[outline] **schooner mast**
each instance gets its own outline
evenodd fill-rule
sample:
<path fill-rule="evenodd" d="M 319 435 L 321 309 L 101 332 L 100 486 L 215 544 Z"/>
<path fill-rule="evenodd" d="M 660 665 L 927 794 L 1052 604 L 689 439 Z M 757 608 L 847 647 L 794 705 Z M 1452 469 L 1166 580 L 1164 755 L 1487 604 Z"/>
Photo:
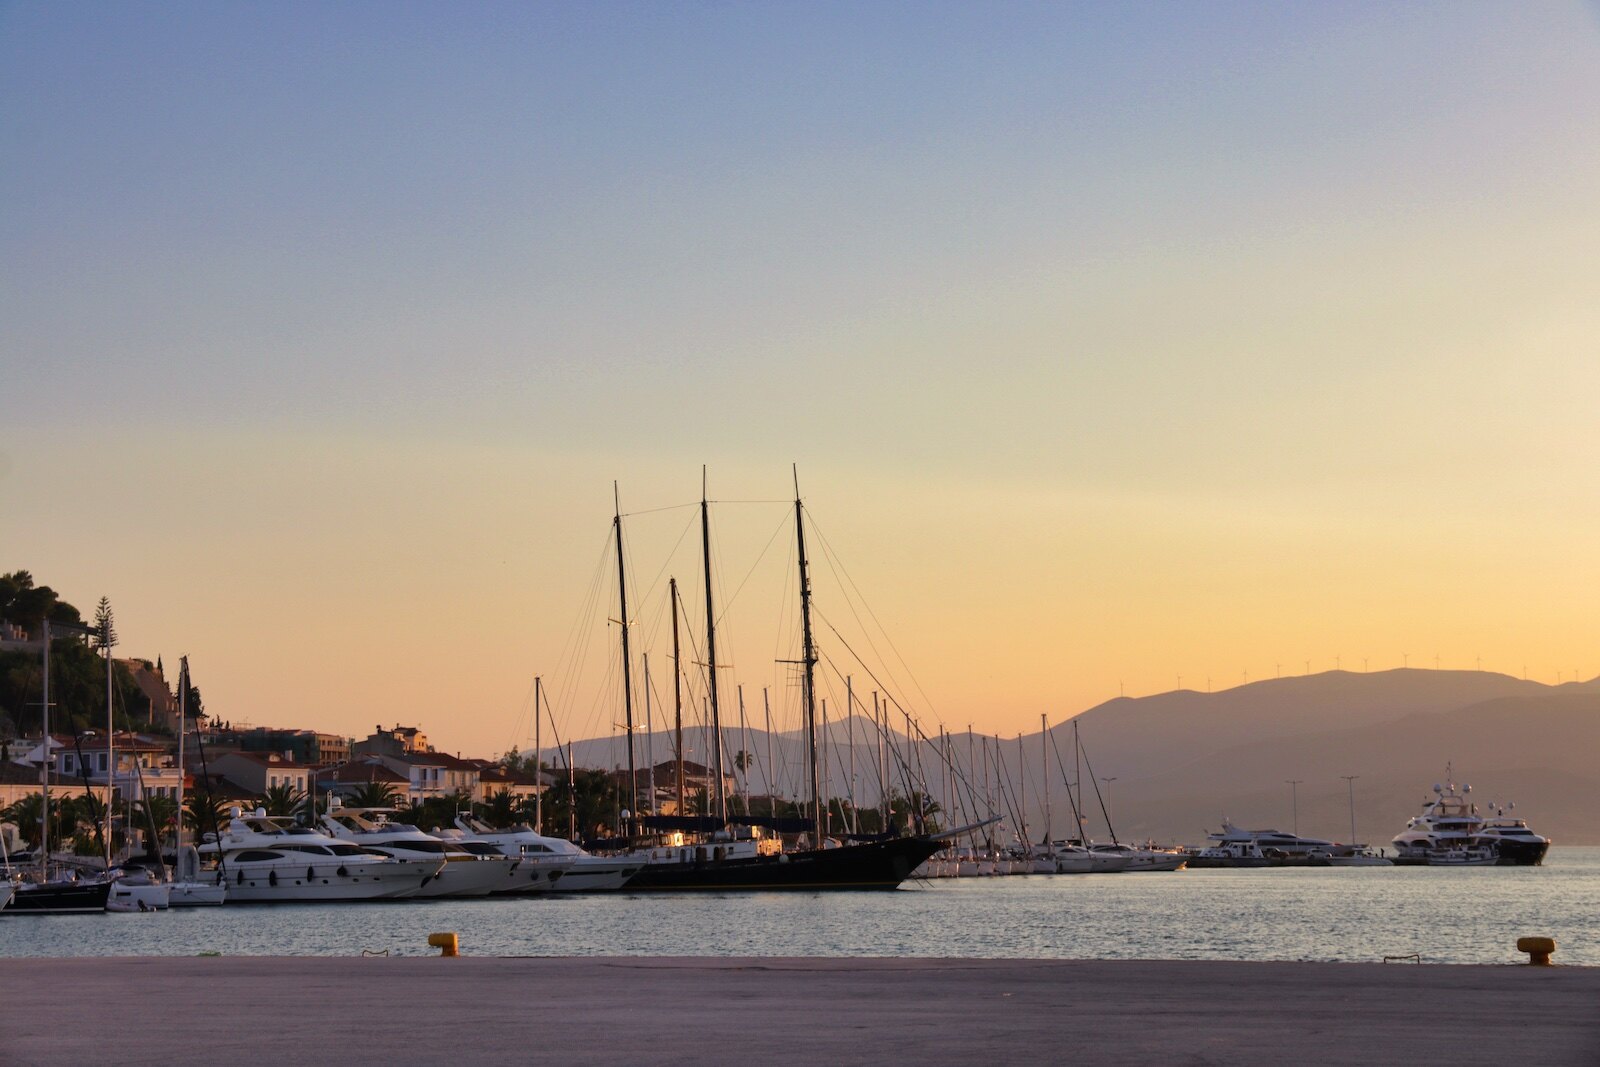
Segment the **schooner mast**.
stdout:
<path fill-rule="evenodd" d="M 718 698 L 717 666 L 710 546 L 708 502 L 706 498 L 705 471 L 703 467 L 702 479 L 701 521 L 706 612 L 707 660 L 710 717 L 712 730 L 713 772 L 715 779 L 716 818 L 726 822 L 727 810 L 723 769 L 722 739 Z"/>
<path fill-rule="evenodd" d="M 681 666 L 680 654 L 677 586 L 675 576 L 669 579 L 669 596 L 671 601 L 674 674 L 674 738 L 677 815 L 682 816 L 685 811 L 685 788 L 683 746 Z"/>
<path fill-rule="evenodd" d="M 618 569 L 622 665 L 627 743 L 630 805 L 629 831 L 630 835 L 638 815 L 638 796 L 635 763 L 629 632 L 623 545 L 620 515 L 620 496 L 614 481 L 614 498 L 616 505 L 614 517 L 614 528 Z"/>
<path fill-rule="evenodd" d="M 803 509 L 798 486 L 797 467 L 795 473 L 795 513 L 803 639 L 802 661 L 804 669 L 803 693 L 814 832 L 819 848 L 823 829 L 821 786 L 819 775 L 817 744 L 815 685 L 814 669 L 817 661 L 811 621 L 809 572 L 805 549 Z"/>

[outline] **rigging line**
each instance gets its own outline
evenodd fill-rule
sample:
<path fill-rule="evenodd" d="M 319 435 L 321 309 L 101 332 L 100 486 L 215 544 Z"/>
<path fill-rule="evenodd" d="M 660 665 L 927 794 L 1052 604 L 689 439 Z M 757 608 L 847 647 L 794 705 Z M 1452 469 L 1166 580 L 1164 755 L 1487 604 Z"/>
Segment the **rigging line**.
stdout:
<path fill-rule="evenodd" d="M 1111 823 L 1110 817 L 1093 771 L 1087 752 L 1081 748 L 1080 742 L 1080 749 L 1086 770 L 1089 772 L 1091 781 L 1093 787 L 1110 835 L 1114 844 L 1119 844 L 1114 827 Z"/>
<path fill-rule="evenodd" d="M 742 581 L 731 596 L 726 598 L 722 609 L 717 618 L 718 626 L 722 625 L 725 618 L 732 605 L 749 581 L 777 538 L 789 525 L 788 516 L 786 515 L 780 520 L 778 525 Z"/>
<path fill-rule="evenodd" d="M 631 511 L 620 514 L 624 518 L 629 518 L 650 515 L 680 509 L 698 507 L 698 501 L 673 505 L 666 505 L 654 508 Z"/>
<path fill-rule="evenodd" d="M 694 526 L 696 516 L 691 513 L 671 550 L 667 555 L 660 569 L 649 587 L 645 589 L 641 598 L 641 603 L 650 598 L 659 586 L 662 578 L 670 568 L 685 538 Z M 689 505 L 680 505 L 681 508 Z"/>
<path fill-rule="evenodd" d="M 926 706 L 933 710 L 933 702 L 926 693 L 907 662 L 895 644 L 887 629 L 883 625 L 841 559 L 838 559 L 838 569 L 842 571 L 850 587 L 855 593 L 901 664 L 911 677 L 913 685 L 921 696 Z M 837 559 L 836 553 L 808 509 L 806 515 L 813 530 L 824 547 L 826 555 Z"/>
<path fill-rule="evenodd" d="M 917 721 L 915 716 L 910 715 L 907 711 L 877 677 L 870 666 L 866 664 L 828 619 L 814 608 L 815 614 L 821 616 L 823 621 L 835 635 L 839 642 L 875 682 L 879 684 L 884 700 L 894 706 L 907 721 L 910 727 L 922 741 L 931 745 L 931 740 Z M 972 784 L 961 770 L 958 764 L 946 764 L 950 766 L 970 789 Z"/>
<path fill-rule="evenodd" d="M 912 784 L 916 778 L 903 754 L 899 750 L 893 739 L 894 735 L 892 727 L 885 727 L 888 744 L 888 749 L 900 771 L 902 782 L 907 788 L 908 796 Z M 834 673 L 836 677 L 843 676 L 831 657 L 823 652 L 820 657 Z M 916 744 L 916 740 L 908 734 L 906 738 L 908 744 Z"/>
<path fill-rule="evenodd" d="M 1077 783 L 1072 782 L 1067 778 L 1063 760 L 1054 733 L 1050 731 L 1046 731 L 1049 735 L 1051 747 L 1054 752 L 1061 776 L 1075 820 L 1076 831 L 1074 835 L 1081 845 L 1084 841 L 1084 828 L 1085 820 L 1079 808 L 1077 800 L 1074 796 L 1074 790 Z"/>
<path fill-rule="evenodd" d="M 518 740 L 521 736 L 521 730 L 524 720 L 524 714 L 533 694 L 534 684 L 530 682 L 529 688 L 525 692 L 521 702 L 518 706 L 516 717 L 514 721 L 512 737 L 505 750 L 508 753 L 518 751 Z"/>

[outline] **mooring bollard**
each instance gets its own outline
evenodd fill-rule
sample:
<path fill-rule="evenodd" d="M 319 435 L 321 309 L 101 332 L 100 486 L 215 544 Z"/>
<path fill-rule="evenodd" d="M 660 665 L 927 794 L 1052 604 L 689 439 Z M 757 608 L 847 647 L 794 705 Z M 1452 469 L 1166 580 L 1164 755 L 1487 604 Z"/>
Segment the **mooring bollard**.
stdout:
<path fill-rule="evenodd" d="M 458 937 L 456 933 L 450 932 L 438 932 L 428 935 L 428 946 L 441 949 L 441 957 L 455 957 L 459 955 Z"/>
<path fill-rule="evenodd" d="M 1557 949 L 1554 939 L 1543 937 L 1523 937 L 1518 939 L 1516 946 L 1518 951 L 1528 953 L 1530 966 L 1551 966 L 1550 956 Z"/>

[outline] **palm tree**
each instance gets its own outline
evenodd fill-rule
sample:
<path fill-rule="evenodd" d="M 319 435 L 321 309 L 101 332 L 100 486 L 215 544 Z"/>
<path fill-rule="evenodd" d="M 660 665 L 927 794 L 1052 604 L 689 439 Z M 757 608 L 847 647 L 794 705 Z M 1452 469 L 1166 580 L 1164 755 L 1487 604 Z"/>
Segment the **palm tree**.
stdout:
<path fill-rule="evenodd" d="M 203 839 L 203 835 L 210 833 L 218 833 L 225 828 L 229 820 L 228 809 L 232 806 L 231 802 L 208 793 L 191 795 L 187 800 L 184 813 L 184 821 L 196 841 Z"/>
<path fill-rule="evenodd" d="M 267 814 L 273 816 L 290 816 L 303 802 L 304 794 L 290 784 L 280 784 L 269 788 L 262 796 L 262 802 Z"/>
<path fill-rule="evenodd" d="M 349 806 L 361 808 L 393 808 L 399 798 L 396 787 L 390 783 L 373 780 L 362 784 L 351 793 L 347 801 Z"/>
<path fill-rule="evenodd" d="M 517 806 L 509 790 L 502 789 L 490 795 L 486 803 L 481 806 L 485 817 L 493 826 L 502 827 L 511 825 L 517 818 Z"/>
<path fill-rule="evenodd" d="M 145 797 L 136 803 L 135 827 L 147 835 L 152 824 L 156 827 L 156 833 L 164 836 L 176 826 L 177 806 L 175 798 L 146 792 Z M 160 840 L 151 841 L 146 839 L 146 853 L 154 853 L 160 849 Z"/>

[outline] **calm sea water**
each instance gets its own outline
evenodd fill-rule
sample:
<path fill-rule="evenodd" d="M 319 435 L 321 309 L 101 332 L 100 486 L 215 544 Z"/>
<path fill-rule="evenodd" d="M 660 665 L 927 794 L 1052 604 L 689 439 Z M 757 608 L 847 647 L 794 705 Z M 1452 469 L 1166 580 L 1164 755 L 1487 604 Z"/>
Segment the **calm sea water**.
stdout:
<path fill-rule="evenodd" d="M 1425 962 L 1502 963 L 1525 959 L 1513 950 L 1518 935 L 1555 936 L 1560 963 L 1600 965 L 1600 848 L 1556 848 L 1541 868 L 1304 868 L 944 880 L 887 893 L 590 895 L 349 905 L 243 906 L 137 914 L 28 917 L 0 913 L 0 956 L 195 955 L 354 955 L 367 951 L 426 956 L 429 931 L 456 931 L 465 955 L 858 956 L 911 957 L 1125 958 L 1376 961 L 1386 955 L 1420 954 Z"/>

